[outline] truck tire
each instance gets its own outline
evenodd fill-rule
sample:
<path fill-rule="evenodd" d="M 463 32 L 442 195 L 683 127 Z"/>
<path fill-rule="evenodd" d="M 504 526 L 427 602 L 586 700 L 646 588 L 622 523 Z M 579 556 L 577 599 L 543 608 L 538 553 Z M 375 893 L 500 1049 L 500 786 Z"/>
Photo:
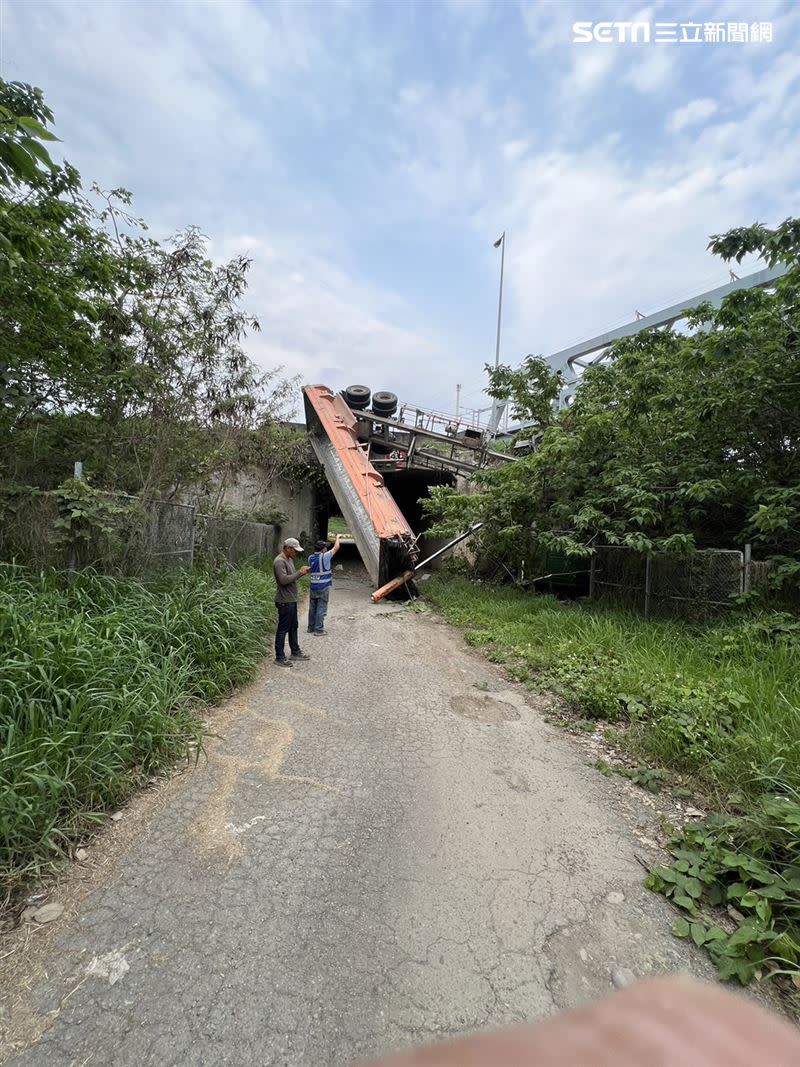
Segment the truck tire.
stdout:
<path fill-rule="evenodd" d="M 369 387 L 361 385 L 351 385 L 344 390 L 344 397 L 349 407 L 354 410 L 364 410 L 369 406 L 371 393 Z"/>
<path fill-rule="evenodd" d="M 378 391 L 373 394 L 372 399 L 372 409 L 375 414 L 388 418 L 396 413 L 398 405 L 398 399 L 396 395 L 387 391 Z"/>

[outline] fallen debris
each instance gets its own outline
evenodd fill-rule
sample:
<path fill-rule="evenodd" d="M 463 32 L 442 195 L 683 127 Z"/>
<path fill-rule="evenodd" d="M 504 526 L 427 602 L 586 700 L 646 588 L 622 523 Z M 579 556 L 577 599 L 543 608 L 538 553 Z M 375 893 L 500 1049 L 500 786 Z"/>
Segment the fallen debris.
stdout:
<path fill-rule="evenodd" d="M 88 965 L 86 969 L 87 976 L 94 976 L 99 978 L 108 979 L 109 985 L 114 985 L 131 969 L 121 950 L 114 950 L 101 956 L 95 956 Z"/>
<path fill-rule="evenodd" d="M 59 918 L 64 912 L 64 905 L 56 902 L 51 902 L 35 910 L 27 909 L 26 910 L 31 918 L 40 924 L 46 924 Z"/>
<path fill-rule="evenodd" d="M 611 976 L 612 982 L 615 988 L 622 989 L 632 984 L 636 979 L 635 974 L 629 968 L 621 967 L 612 969 Z"/>

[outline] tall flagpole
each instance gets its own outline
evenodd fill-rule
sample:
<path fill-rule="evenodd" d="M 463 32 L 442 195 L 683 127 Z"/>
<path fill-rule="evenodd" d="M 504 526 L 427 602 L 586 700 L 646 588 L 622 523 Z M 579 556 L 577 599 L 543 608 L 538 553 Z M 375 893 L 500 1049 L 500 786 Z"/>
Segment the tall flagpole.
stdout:
<path fill-rule="evenodd" d="M 501 264 L 496 337 L 495 370 L 499 367 L 500 338 L 501 330 L 502 302 L 503 292 L 504 270 L 505 242 L 506 234 L 504 230 L 502 234 L 498 240 L 494 242 L 494 249 L 501 245 Z M 493 399 L 492 407 L 491 424 L 496 434 L 500 419 L 497 399 Z"/>
<path fill-rule="evenodd" d="M 499 292 L 497 325 L 496 342 L 495 369 L 499 367 L 500 338 L 501 328 L 502 303 L 503 293 L 504 269 L 505 239 L 506 235 L 504 231 L 500 238 L 495 243 L 494 247 L 501 246 L 501 266 Z"/>

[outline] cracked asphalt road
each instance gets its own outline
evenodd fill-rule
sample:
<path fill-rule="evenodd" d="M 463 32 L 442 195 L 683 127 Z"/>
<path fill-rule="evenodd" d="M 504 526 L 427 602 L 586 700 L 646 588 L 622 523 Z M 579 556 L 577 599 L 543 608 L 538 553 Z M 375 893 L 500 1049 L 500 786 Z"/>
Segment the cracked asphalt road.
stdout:
<path fill-rule="evenodd" d="M 586 752 L 545 720 L 534 699 L 464 645 L 460 634 L 430 615 L 413 613 L 400 605 L 371 605 L 364 583 L 339 576 L 332 596 L 328 638 L 304 637 L 312 661 L 285 672 L 266 665 L 257 681 L 212 715 L 219 738 L 209 745 L 207 762 L 171 781 L 159 805 L 143 799 L 144 813 L 133 842 L 48 936 L 45 958 L 8 1025 L 12 1042 L 22 1021 L 39 1040 L 11 1058 L 18 1065 L 343 1065 L 426 1040 L 538 1018 L 608 991 L 622 967 L 638 974 L 686 969 L 707 977 L 706 960 L 669 934 L 674 917 L 667 904 L 643 888 L 634 810 L 613 783 L 586 766 Z M 86 970 L 92 959 L 118 952 L 129 968 L 115 984 Z M 124 821 L 105 834 L 123 833 Z"/>

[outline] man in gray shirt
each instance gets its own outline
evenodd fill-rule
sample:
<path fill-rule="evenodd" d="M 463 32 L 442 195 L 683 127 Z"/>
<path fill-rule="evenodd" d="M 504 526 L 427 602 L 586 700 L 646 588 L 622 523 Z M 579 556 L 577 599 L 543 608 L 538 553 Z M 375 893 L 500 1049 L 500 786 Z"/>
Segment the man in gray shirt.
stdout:
<path fill-rule="evenodd" d="M 293 560 L 296 556 L 304 551 L 298 540 L 294 538 L 288 538 L 284 543 L 282 552 L 275 558 L 273 567 L 276 584 L 275 604 L 278 610 L 278 623 L 275 641 L 275 652 L 276 664 L 286 667 L 292 667 L 291 659 L 307 660 L 311 658 L 300 650 L 298 640 L 298 623 L 297 608 L 298 590 L 297 579 L 309 572 L 310 568 L 305 566 L 296 571 Z M 285 641 L 288 633 L 291 658 L 285 656 Z"/>

